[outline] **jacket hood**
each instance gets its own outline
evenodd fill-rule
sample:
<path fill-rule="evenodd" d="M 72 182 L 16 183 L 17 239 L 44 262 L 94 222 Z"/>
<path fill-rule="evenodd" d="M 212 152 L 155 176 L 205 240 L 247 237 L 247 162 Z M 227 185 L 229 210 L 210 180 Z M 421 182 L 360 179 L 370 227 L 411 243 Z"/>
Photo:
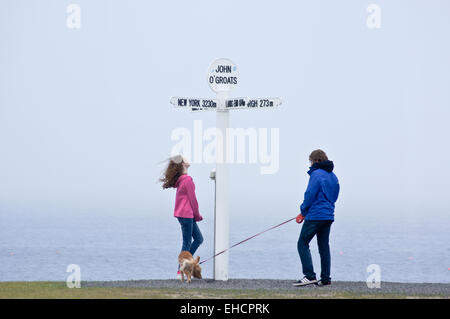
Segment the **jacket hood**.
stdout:
<path fill-rule="evenodd" d="M 334 168 L 334 165 L 332 161 L 328 160 L 320 162 L 316 163 L 315 163 L 311 166 L 308 172 L 308 174 L 311 174 L 314 170 L 318 169 L 322 169 L 328 172 L 332 172 Z"/>
<path fill-rule="evenodd" d="M 178 188 L 178 187 L 182 180 L 186 179 L 186 178 L 190 176 L 186 174 L 182 174 L 182 176 L 181 174 L 175 183 L 174 187 L 177 188 Z"/>

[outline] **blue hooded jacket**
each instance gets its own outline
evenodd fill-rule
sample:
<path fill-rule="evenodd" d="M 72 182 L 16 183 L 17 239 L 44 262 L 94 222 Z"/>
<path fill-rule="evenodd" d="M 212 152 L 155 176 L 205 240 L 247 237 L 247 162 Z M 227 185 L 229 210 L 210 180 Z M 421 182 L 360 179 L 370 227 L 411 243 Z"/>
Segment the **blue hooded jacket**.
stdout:
<path fill-rule="evenodd" d="M 333 172 L 334 165 L 332 161 L 328 160 L 313 164 L 308 172 L 310 177 L 307 189 L 305 193 L 304 200 L 300 207 L 301 214 L 305 216 L 305 220 L 334 220 L 334 215 L 335 203 L 338 197 L 340 188 L 338 179 Z"/>

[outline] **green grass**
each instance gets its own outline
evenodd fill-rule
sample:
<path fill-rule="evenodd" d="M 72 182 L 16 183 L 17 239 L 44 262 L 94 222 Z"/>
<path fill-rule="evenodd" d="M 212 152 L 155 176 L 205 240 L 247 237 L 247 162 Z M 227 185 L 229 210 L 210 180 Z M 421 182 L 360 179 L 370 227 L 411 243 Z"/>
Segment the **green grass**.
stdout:
<path fill-rule="evenodd" d="M 376 298 L 443 298 L 438 296 L 412 296 L 397 294 L 358 294 L 343 292 L 310 290 L 286 291 L 252 290 L 233 290 L 211 289 L 191 289 L 135 288 L 101 287 L 83 287 L 83 283 L 81 283 L 81 288 L 68 289 L 65 282 L 0 282 L 0 298 L 41 299 L 53 299 L 57 298 L 70 299 L 74 298 L 79 299 L 111 299 L 134 298 L 169 299 L 173 298 L 178 299 L 217 299 L 222 298 L 257 299 L 261 298 L 272 299 L 283 298 L 281 299 L 308 298 L 349 298 L 353 299 Z"/>

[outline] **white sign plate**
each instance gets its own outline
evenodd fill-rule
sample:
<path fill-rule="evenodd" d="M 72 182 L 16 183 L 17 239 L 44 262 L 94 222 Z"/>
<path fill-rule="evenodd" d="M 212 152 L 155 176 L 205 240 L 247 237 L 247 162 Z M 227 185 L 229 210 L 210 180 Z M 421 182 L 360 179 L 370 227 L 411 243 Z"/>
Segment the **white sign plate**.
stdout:
<path fill-rule="evenodd" d="M 189 108 L 193 111 L 214 110 L 217 108 L 218 101 L 214 99 L 201 98 L 179 97 L 172 97 L 170 101 L 170 103 L 176 107 L 183 108 Z"/>
<path fill-rule="evenodd" d="M 282 104 L 281 98 L 246 98 L 241 98 L 227 99 L 225 102 L 225 110 L 236 109 L 266 109 L 275 108 Z M 217 99 L 198 98 L 180 97 L 172 97 L 170 101 L 171 104 L 178 108 L 188 108 L 192 111 L 197 111 L 220 110 L 217 106 L 219 102 Z"/>
<path fill-rule="evenodd" d="M 239 78 L 238 69 L 237 67 L 231 60 L 222 58 L 223 59 L 218 59 L 213 62 L 208 69 L 207 76 L 207 81 L 213 91 L 217 93 L 220 92 L 227 92 L 237 86 Z"/>
<path fill-rule="evenodd" d="M 280 98 L 235 98 L 233 99 L 227 99 L 225 105 L 225 109 L 265 109 L 274 108 L 278 106 L 282 103 Z"/>

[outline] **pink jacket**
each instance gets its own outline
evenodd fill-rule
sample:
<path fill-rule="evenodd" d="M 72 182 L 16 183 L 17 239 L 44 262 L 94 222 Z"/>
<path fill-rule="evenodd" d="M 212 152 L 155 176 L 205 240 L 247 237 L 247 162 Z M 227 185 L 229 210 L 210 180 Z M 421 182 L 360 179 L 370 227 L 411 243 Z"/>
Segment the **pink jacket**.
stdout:
<path fill-rule="evenodd" d="M 180 176 L 175 184 L 175 188 L 177 188 L 176 194 L 174 214 L 175 217 L 189 218 L 193 218 L 197 221 L 201 221 L 203 219 L 199 212 L 198 204 L 195 193 L 195 185 L 192 179 L 192 177 L 186 174 Z"/>

